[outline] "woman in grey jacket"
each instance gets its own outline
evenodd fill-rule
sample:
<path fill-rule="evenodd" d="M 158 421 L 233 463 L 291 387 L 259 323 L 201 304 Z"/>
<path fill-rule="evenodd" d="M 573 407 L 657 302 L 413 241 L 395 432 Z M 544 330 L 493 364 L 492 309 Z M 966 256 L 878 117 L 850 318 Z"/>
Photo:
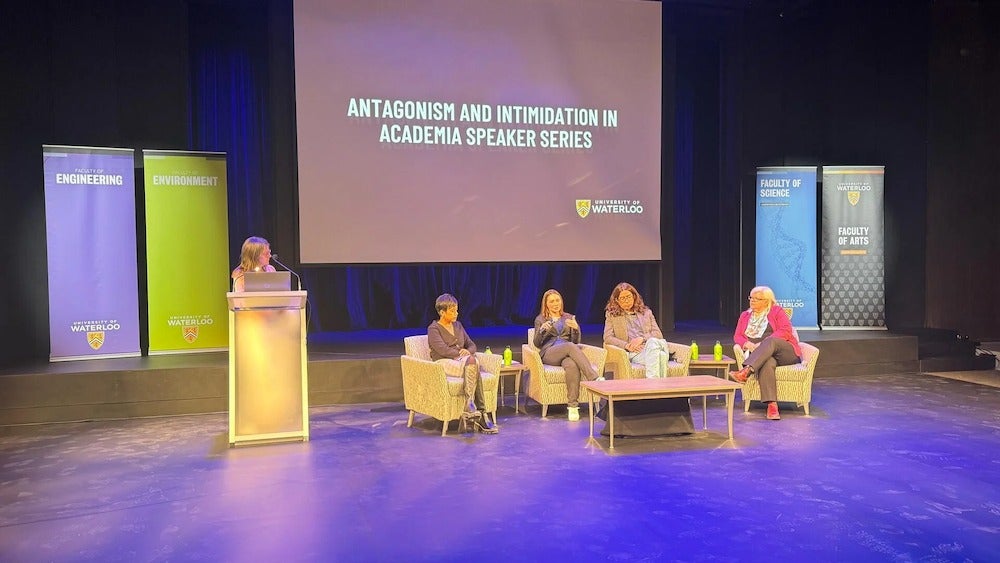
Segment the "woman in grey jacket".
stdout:
<path fill-rule="evenodd" d="M 645 305 L 639 292 L 630 284 L 623 282 L 614 287 L 606 307 L 606 319 L 604 331 L 604 343 L 620 347 L 626 350 L 630 361 L 644 365 L 646 378 L 666 377 L 669 358 L 669 348 L 650 308 Z"/>

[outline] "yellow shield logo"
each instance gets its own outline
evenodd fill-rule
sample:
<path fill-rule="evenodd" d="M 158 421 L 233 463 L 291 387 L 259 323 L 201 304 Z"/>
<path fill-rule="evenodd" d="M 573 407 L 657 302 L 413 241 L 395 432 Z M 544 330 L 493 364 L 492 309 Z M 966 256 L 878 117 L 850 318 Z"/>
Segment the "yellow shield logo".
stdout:
<path fill-rule="evenodd" d="M 849 202 L 852 206 L 856 206 L 860 199 L 860 191 L 849 191 L 847 194 Z"/>
<path fill-rule="evenodd" d="M 785 312 L 789 319 L 791 319 L 793 315 L 794 309 L 790 307 L 783 307 L 784 312 Z"/>
<path fill-rule="evenodd" d="M 87 332 L 87 341 L 89 345 L 92 349 L 97 350 L 101 348 L 104 343 L 105 339 L 105 331 L 95 331 L 93 332 Z"/>
<path fill-rule="evenodd" d="M 198 336 L 199 328 L 198 326 L 182 326 L 182 333 L 184 340 L 190 343 L 194 343 Z"/>
<path fill-rule="evenodd" d="M 585 200 L 576 200 L 576 209 L 578 214 L 581 218 L 585 218 L 589 215 L 591 207 L 591 200 L 587 199 Z"/>

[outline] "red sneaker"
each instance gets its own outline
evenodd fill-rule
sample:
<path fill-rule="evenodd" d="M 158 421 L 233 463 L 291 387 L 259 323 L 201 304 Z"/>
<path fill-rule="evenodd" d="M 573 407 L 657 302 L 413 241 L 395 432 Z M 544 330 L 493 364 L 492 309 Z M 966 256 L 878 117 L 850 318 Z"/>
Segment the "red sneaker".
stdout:
<path fill-rule="evenodd" d="M 767 404 L 767 411 L 766 418 L 769 420 L 780 420 L 780 416 L 777 404 L 776 402 L 772 402 Z"/>
<path fill-rule="evenodd" d="M 745 383 L 751 373 L 751 366 L 745 366 L 744 368 L 738 371 L 730 371 L 729 376 L 735 381 L 741 384 Z"/>

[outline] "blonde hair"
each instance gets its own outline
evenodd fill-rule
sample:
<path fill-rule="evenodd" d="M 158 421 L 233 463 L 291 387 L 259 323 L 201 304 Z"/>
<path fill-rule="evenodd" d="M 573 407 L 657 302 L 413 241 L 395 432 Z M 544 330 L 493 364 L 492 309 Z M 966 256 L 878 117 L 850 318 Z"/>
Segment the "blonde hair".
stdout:
<path fill-rule="evenodd" d="M 240 264 L 238 269 L 244 273 L 257 270 L 260 266 L 260 257 L 264 250 L 269 248 L 269 242 L 262 237 L 252 236 L 244 241 L 241 250 Z"/>
<path fill-rule="evenodd" d="M 750 291 L 750 295 L 758 294 L 757 296 L 764 299 L 764 300 L 768 301 L 770 307 L 776 304 L 776 297 L 773 291 L 770 287 L 764 285 L 755 287 Z"/>
<path fill-rule="evenodd" d="M 565 301 L 562 296 L 556 289 L 550 289 L 543 293 L 541 300 L 541 304 L 539 316 L 543 317 L 547 317 L 549 314 L 546 303 L 547 297 L 553 294 L 558 295 L 562 301 L 565 309 Z"/>

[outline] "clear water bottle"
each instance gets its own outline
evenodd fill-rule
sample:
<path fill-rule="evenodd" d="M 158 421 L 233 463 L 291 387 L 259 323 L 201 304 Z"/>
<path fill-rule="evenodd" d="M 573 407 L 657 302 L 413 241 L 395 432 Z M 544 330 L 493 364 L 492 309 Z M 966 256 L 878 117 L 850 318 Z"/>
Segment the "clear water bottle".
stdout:
<path fill-rule="evenodd" d="M 512 351 L 510 345 L 507 345 L 503 353 L 504 365 L 509 367 L 512 363 Z"/>
<path fill-rule="evenodd" d="M 691 359 L 693 360 L 697 360 L 699 355 L 698 345 L 696 341 L 692 341 L 691 346 Z"/>
<path fill-rule="evenodd" d="M 713 357 L 715 361 L 722 361 L 723 351 L 721 342 L 717 340 L 714 346 L 713 351 Z"/>

